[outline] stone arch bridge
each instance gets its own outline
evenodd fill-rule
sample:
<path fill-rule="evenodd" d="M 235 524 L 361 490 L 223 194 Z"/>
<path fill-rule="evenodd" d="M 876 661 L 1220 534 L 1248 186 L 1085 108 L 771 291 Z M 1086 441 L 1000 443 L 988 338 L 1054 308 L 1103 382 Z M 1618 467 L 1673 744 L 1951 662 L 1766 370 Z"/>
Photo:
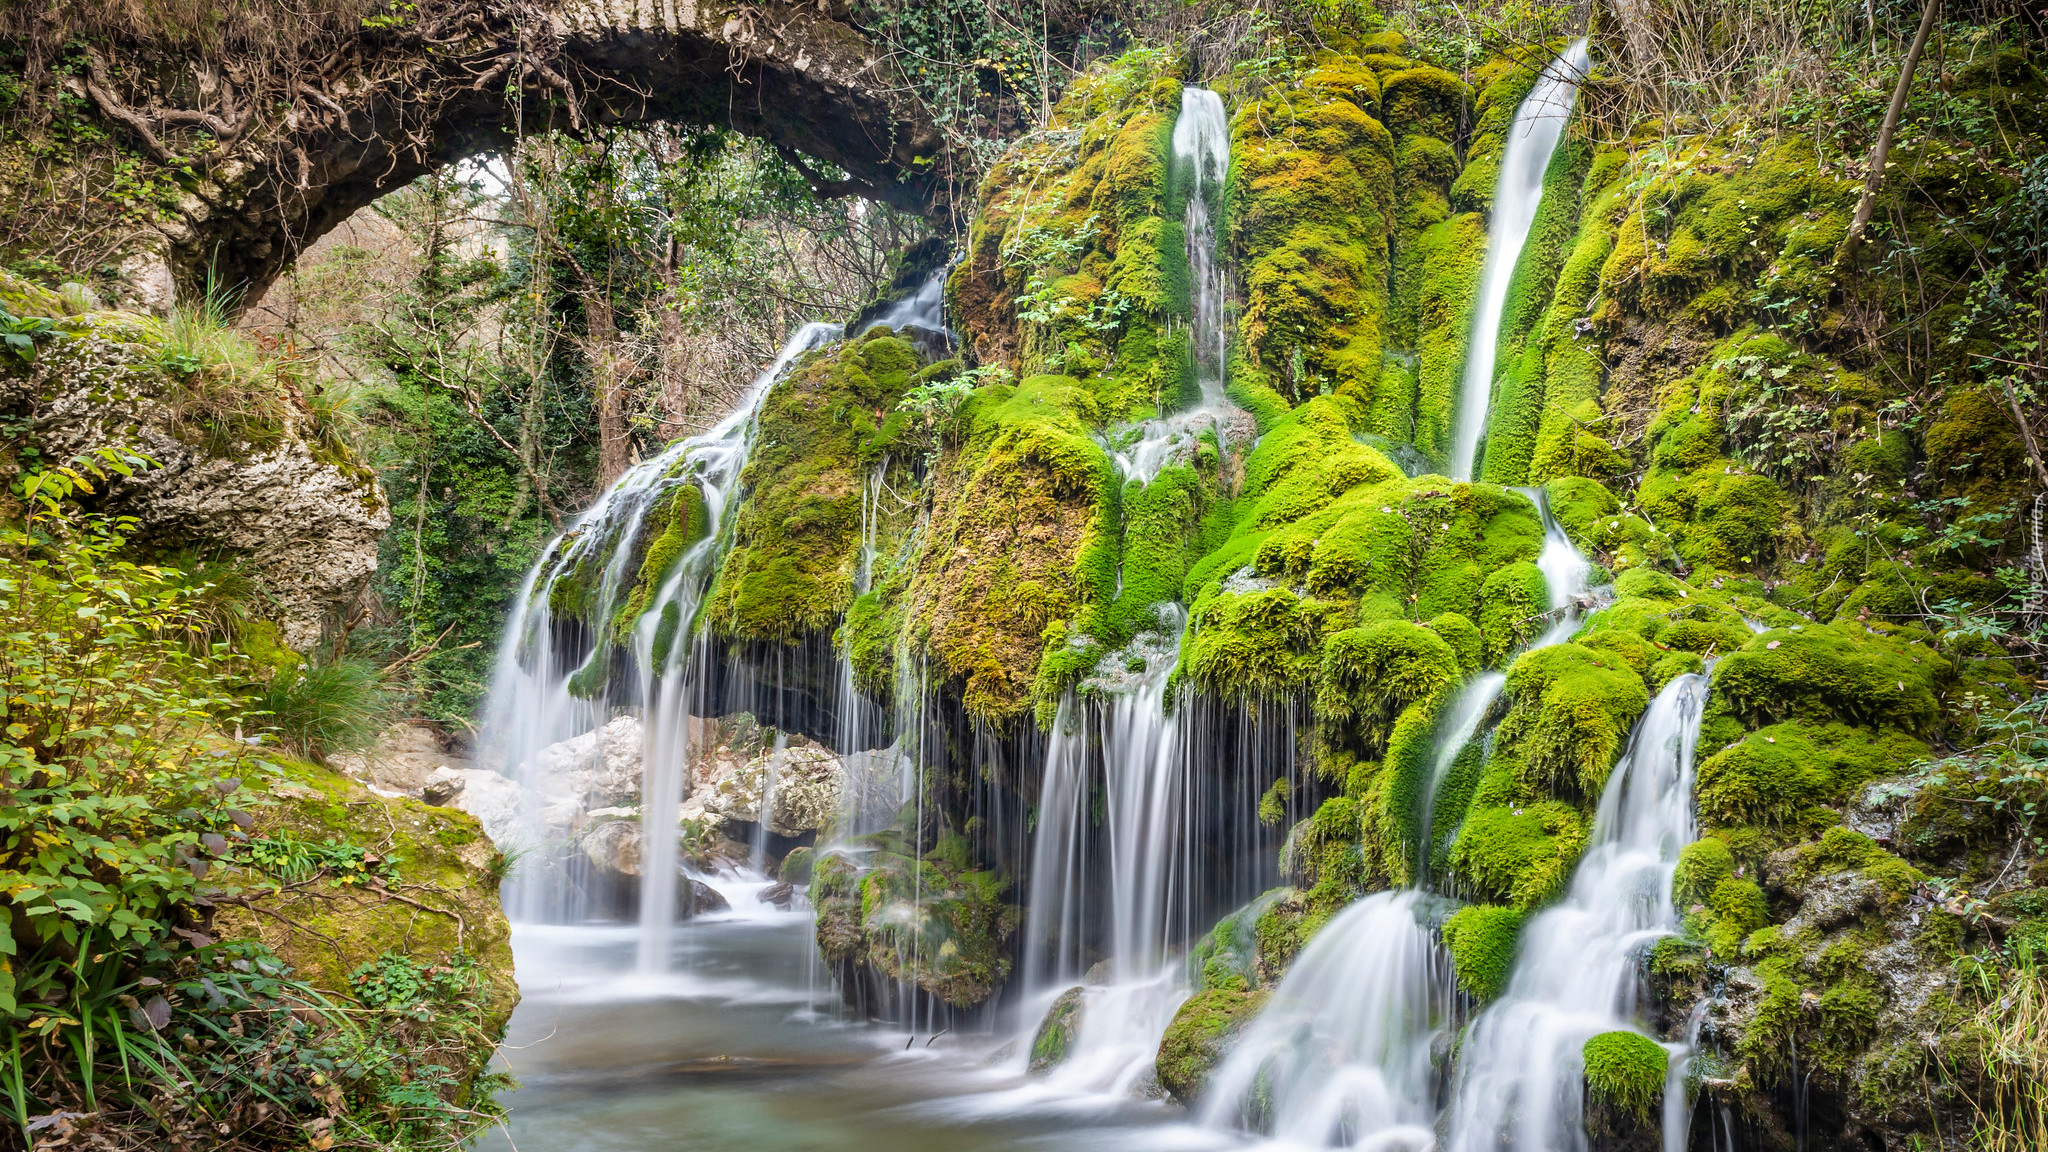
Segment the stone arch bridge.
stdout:
<path fill-rule="evenodd" d="M 311 243 L 361 207 L 439 166 L 508 144 L 522 131 L 663 121 L 727 127 L 769 141 L 800 167 L 822 195 L 859 194 L 931 217 L 944 217 L 956 160 L 888 59 L 849 21 L 844 0 L 712 3 L 707 0 L 420 0 L 394 28 L 372 20 L 318 64 L 261 87 L 246 74 L 205 61 L 162 61 L 146 68 L 97 48 L 73 85 L 136 150 L 194 172 L 174 218 L 161 223 L 174 276 L 188 289 L 211 280 L 258 295 Z"/>

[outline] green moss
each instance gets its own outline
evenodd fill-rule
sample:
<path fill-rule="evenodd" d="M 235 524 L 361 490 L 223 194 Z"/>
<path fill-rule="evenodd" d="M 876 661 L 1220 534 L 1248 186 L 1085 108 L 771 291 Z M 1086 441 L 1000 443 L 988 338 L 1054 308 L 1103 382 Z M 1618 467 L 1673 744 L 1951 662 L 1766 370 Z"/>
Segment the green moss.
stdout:
<path fill-rule="evenodd" d="M 1245 299 L 1238 327 L 1246 374 L 1293 402 L 1335 392 L 1368 401 L 1380 374 L 1389 279 L 1388 236 L 1394 192 L 1393 137 L 1368 111 L 1377 82 L 1370 73 L 1334 61 L 1306 71 L 1298 91 L 1249 103 L 1235 115 L 1232 145 L 1231 238 L 1244 279 Z"/>
<path fill-rule="evenodd" d="M 1596 1035 L 1587 1041 L 1582 1050 L 1586 1089 L 1590 1098 L 1644 1121 L 1651 1119 L 1655 1105 L 1662 1098 L 1669 1057 L 1664 1048 L 1649 1038 L 1633 1032 L 1613 1031 Z"/>
<path fill-rule="evenodd" d="M 1061 994 L 1054 1002 L 1034 1034 L 1029 1053 L 1028 1070 L 1033 1073 L 1043 1072 L 1065 1061 L 1079 1030 L 1084 1003 L 1083 988 L 1074 987 Z"/>
<path fill-rule="evenodd" d="M 1876 884 L 1887 903 L 1895 905 L 1910 895 L 1926 877 L 1919 870 L 1880 847 L 1868 837 L 1844 827 L 1826 829 L 1818 841 L 1804 846 L 1799 851 L 1791 874 L 1796 883 L 1816 876 L 1847 871 L 1859 872 Z"/>
<path fill-rule="evenodd" d="M 1705 760 L 1698 769 L 1698 805 L 1701 819 L 1711 825 L 1796 826 L 1812 817 L 1812 806 L 1840 804 L 1867 781 L 1903 770 L 1928 755 L 1925 743 L 1903 733 L 1851 727 L 1842 723 L 1795 720 L 1760 728 Z M 1836 822 L 1833 814 L 1822 810 L 1818 818 L 1829 824 Z"/>
<path fill-rule="evenodd" d="M 1723 658 L 1714 671 L 1714 691 L 1718 702 L 1747 723 L 1758 726 L 1796 719 L 1825 723 L 1833 721 L 1862 726 L 1889 726 L 1911 734 L 1930 734 L 1940 718 L 1937 690 L 1954 672 L 1948 661 L 1923 644 L 1853 622 L 1831 625 L 1807 625 L 1773 629 L 1752 638 L 1744 648 Z"/>
<path fill-rule="evenodd" d="M 1444 943 L 1453 960 L 1461 988 L 1481 1003 L 1492 1000 L 1505 991 L 1512 972 L 1521 928 L 1528 918 L 1526 910 L 1496 905 L 1467 905 L 1451 915 L 1441 927 Z"/>
<path fill-rule="evenodd" d="M 1458 878 L 1477 894 L 1525 910 L 1541 905 L 1562 889 L 1587 842 L 1589 823 L 1575 808 L 1554 800 L 1519 805 L 1478 803 L 1469 811 L 1452 847 L 1451 864 Z"/>
<path fill-rule="evenodd" d="M 1704 904 L 1720 882 L 1733 876 L 1735 867 L 1734 858 L 1726 842 L 1712 836 L 1699 839 L 1681 850 L 1673 876 L 1673 901 L 1681 910 L 1695 904 Z"/>
<path fill-rule="evenodd" d="M 650 509 L 641 529 L 642 539 L 649 539 L 629 593 L 614 617 L 613 643 L 625 643 L 684 552 L 703 538 L 708 530 L 708 519 L 700 487 L 694 483 L 684 483 Z M 661 624 L 668 619 L 665 611 Z M 664 656 L 669 645 L 663 644 Z"/>
<path fill-rule="evenodd" d="M 1649 703 L 1642 679 L 1622 658 L 1571 642 L 1527 652 L 1509 668 L 1506 692 L 1514 702 L 1495 739 L 1512 754 L 1496 758 L 1516 764 L 1523 780 L 1533 786 L 1560 786 L 1586 796 L 1598 796 L 1636 720 Z"/>
<path fill-rule="evenodd" d="M 1180 1005 L 1162 1038 L 1154 1066 L 1162 1087 L 1185 1105 L 1198 1100 L 1207 1077 L 1224 1056 L 1230 1041 L 1257 1013 L 1267 999 L 1265 993 L 1211 987 L 1196 993 Z"/>
<path fill-rule="evenodd" d="M 1360 754 L 1377 757 L 1384 748 L 1395 717 L 1412 703 L 1440 698 L 1461 680 L 1459 662 L 1451 646 L 1436 633 L 1398 619 L 1333 633 L 1325 643 L 1317 684 L 1316 707 L 1321 720 L 1341 725 L 1357 739 Z"/>
<path fill-rule="evenodd" d="M 1479 628 L 1485 639 L 1484 658 L 1487 665 L 1497 665 L 1541 635 L 1548 623 L 1549 593 L 1543 573 L 1533 562 L 1519 561 L 1497 569 L 1487 576 L 1480 590 Z"/>
<path fill-rule="evenodd" d="M 873 849 L 858 867 L 838 855 L 815 861 L 811 881 L 813 904 L 820 909 L 818 939 L 828 961 L 862 963 L 886 979 L 910 982 L 944 1003 L 968 1008 L 990 997 L 1009 976 L 1018 909 L 1004 900 L 1010 885 L 999 873 L 974 866 L 964 836 L 944 836 L 919 858 L 902 852 L 900 836 L 886 834 L 869 839 Z"/>
<path fill-rule="evenodd" d="M 831 629 L 852 600 L 862 534 L 862 493 L 867 471 L 893 443 L 904 416 L 894 409 L 923 362 L 912 344 L 880 328 L 807 361 L 776 384 L 762 403 L 755 445 L 741 478 L 748 494 L 735 519 L 734 536 L 704 610 L 717 635 L 735 640 L 784 640 Z"/>
<path fill-rule="evenodd" d="M 369 887 L 323 884 L 260 896 L 250 905 L 221 905 L 214 913 L 214 934 L 224 939 L 243 937 L 260 940 L 295 968 L 298 976 L 326 992 L 347 994 L 349 971 L 395 951 L 428 966 L 464 952 L 478 961 L 485 984 L 485 1033 L 496 1038 L 517 1002 L 508 925 L 498 903 L 499 855 L 474 817 L 454 809 L 430 806 L 415 800 L 379 798 L 357 782 L 330 770 L 298 761 L 282 761 L 280 779 L 270 789 L 279 803 L 254 810 L 258 833 L 320 843 L 331 839 L 368 848 L 395 867 L 406 899 Z"/>

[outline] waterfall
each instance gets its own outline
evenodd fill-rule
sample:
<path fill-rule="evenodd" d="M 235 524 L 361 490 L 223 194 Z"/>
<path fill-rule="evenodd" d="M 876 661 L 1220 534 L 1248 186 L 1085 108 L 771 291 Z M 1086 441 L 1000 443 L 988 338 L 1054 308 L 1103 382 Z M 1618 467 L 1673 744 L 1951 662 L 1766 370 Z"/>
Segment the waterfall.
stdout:
<path fill-rule="evenodd" d="M 1182 105 L 1172 137 L 1173 163 L 1190 178 L 1185 213 L 1185 238 L 1189 263 L 1195 364 L 1205 406 L 1221 400 L 1226 360 L 1227 334 L 1224 311 L 1226 289 L 1223 262 L 1218 258 L 1213 211 L 1229 169 L 1229 124 L 1221 97 L 1211 90 L 1189 86 L 1182 89 Z"/>
<path fill-rule="evenodd" d="M 798 329 L 728 417 L 704 434 L 680 440 L 627 472 L 544 551 L 522 587 L 496 661 L 483 730 L 491 753 L 521 785 L 525 847 L 540 847 L 546 836 L 546 808 L 575 801 L 555 793 L 573 772 L 602 771 L 607 760 L 603 727 L 616 708 L 632 704 L 649 683 L 657 683 L 662 705 L 652 709 L 640 757 L 643 764 L 642 819 L 671 794 L 670 813 L 681 802 L 680 774 L 671 782 L 657 766 L 680 733 L 664 733 L 672 701 L 689 699 L 682 670 L 691 643 L 672 643 L 660 667 L 654 661 L 658 621 L 666 614 L 688 628 L 722 551 L 724 530 L 750 443 L 753 414 L 770 386 L 803 354 L 836 338 L 836 326 L 813 322 Z M 637 679 L 616 686 L 609 681 L 614 649 L 603 632 L 636 574 L 630 567 L 647 513 L 679 486 L 698 486 L 708 531 L 679 558 L 627 645 Z M 583 918 L 593 912 L 564 869 L 515 871 L 506 897 L 516 919 L 554 923 Z M 556 618 L 550 602 L 557 582 L 572 577 L 601 557 L 603 568 L 583 612 L 595 625 Z M 643 834 L 642 907 L 664 887 L 672 904 L 674 880 L 654 873 L 663 855 L 673 864 L 674 845 Z M 589 731 L 599 736 L 582 762 L 565 763 L 541 756 L 542 751 Z"/>
<path fill-rule="evenodd" d="M 1214 215 L 1229 166 L 1229 125 L 1221 98 L 1211 90 L 1191 86 L 1182 88 L 1182 106 L 1172 135 L 1173 167 L 1186 180 L 1185 239 L 1190 270 L 1191 344 L 1200 400 L 1193 409 L 1144 422 L 1111 450 L 1120 473 L 1127 482 L 1150 483 L 1166 466 L 1191 454 L 1201 433 L 1214 429 L 1221 440 L 1233 409 L 1224 392 L 1228 337 L 1225 311 L 1227 290 L 1224 263 L 1219 257 Z"/>
<path fill-rule="evenodd" d="M 1430 1064 L 1433 1048 L 1451 1017 L 1456 987 L 1447 955 L 1435 938 L 1427 871 L 1439 837 L 1434 821 L 1441 790 L 1462 758 L 1470 755 L 1506 685 L 1505 673 L 1487 670 L 1464 683 L 1437 720 L 1436 747 L 1418 821 L 1414 888 L 1373 894 L 1345 909 L 1315 935 L 1212 1080 L 1203 1118 L 1211 1124 L 1267 1129 L 1287 1143 L 1310 1147 L 1356 1146 L 1417 1152 L 1434 1147 L 1437 1083 Z M 1533 502 L 1545 531 L 1537 565 L 1545 575 L 1553 624 L 1524 651 L 1564 642 L 1576 632 L 1590 598 L 1585 584 L 1592 567 L 1553 517 L 1543 489 L 1516 489 Z"/>
<path fill-rule="evenodd" d="M 1488 239 L 1459 397 L 1452 449 L 1446 472 L 1452 480 L 1472 480 L 1491 399 L 1500 324 L 1513 274 L 1533 224 L 1542 193 L 1544 173 L 1561 138 L 1589 61 L 1588 42 L 1580 38 L 1544 68 L 1514 116 L 1501 160 L 1489 225 Z"/>
<path fill-rule="evenodd" d="M 1105 659 L 1087 683 L 1090 699 L 1069 692 L 1056 717 L 1040 786 L 1023 954 L 1026 1000 L 1042 1011 L 1060 992 L 1086 977 L 1082 1015 L 1066 1058 L 1047 1078 L 1051 1087 L 1073 1091 L 1126 1093 L 1150 1065 L 1161 1036 L 1187 991 L 1171 950 L 1190 930 L 1187 762 L 1180 713 L 1166 710 L 1167 684 L 1178 657 L 1185 614 L 1176 603 L 1156 606 L 1157 627 Z M 1093 943 L 1106 953 L 1102 963 L 1088 967 Z M 1026 1011 L 1027 1024 L 1035 1028 L 1040 1012 Z M 1100 748 L 1099 775 L 1092 754 Z"/>
<path fill-rule="evenodd" d="M 1211 1079 L 1203 1118 L 1211 1123 L 1267 1129 L 1282 1142 L 1307 1147 L 1353 1146 L 1419 1152 L 1433 1145 L 1432 1042 L 1450 1016 L 1454 987 L 1449 962 L 1430 931 L 1428 900 L 1411 889 L 1376 893 L 1346 908 L 1313 936 L 1261 1012 Z"/>
<path fill-rule="evenodd" d="M 1448 1146 L 1451 1152 L 1584 1152 L 1588 1145 L 1581 1110 L 1582 1045 L 1594 1035 L 1613 1030 L 1640 1030 L 1637 973 L 1645 947 L 1679 927 L 1670 889 L 1679 851 L 1696 837 L 1692 805 L 1694 755 L 1708 683 L 1703 674 L 1677 676 L 1658 694 L 1633 734 L 1627 751 L 1603 790 L 1591 841 L 1563 901 L 1541 912 L 1524 928 L 1521 949 L 1505 995 L 1475 1020 L 1463 1044 Z"/>

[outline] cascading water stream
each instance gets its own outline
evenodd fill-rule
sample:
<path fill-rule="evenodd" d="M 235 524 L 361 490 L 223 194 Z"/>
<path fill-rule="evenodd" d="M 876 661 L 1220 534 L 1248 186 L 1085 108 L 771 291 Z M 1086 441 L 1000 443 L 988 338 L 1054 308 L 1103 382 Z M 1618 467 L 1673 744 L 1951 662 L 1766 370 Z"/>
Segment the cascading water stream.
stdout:
<path fill-rule="evenodd" d="M 1543 69 L 1513 118 L 1499 169 L 1472 329 L 1468 341 L 1447 474 L 1453 480 L 1472 480 L 1490 406 L 1500 326 L 1512 277 L 1534 222 L 1543 189 L 1544 174 L 1562 135 L 1589 63 L 1588 41 L 1580 38 Z"/>
<path fill-rule="evenodd" d="M 485 724 L 490 753 L 522 786 L 526 847 L 541 847 L 573 828 L 557 828 L 556 813 L 577 810 L 576 781 L 605 771 L 608 722 L 621 708 L 642 708 L 640 807 L 639 963 L 644 971 L 664 968 L 679 888 L 678 816 L 694 758 L 692 717 L 710 715 L 713 672 L 709 646 L 695 642 L 698 610 L 730 542 L 731 515 L 740 497 L 740 479 L 752 446 L 755 414 L 768 391 L 802 355 L 841 338 L 842 326 L 814 321 L 800 326 L 726 419 L 702 435 L 685 438 L 633 468 L 550 545 L 525 581 L 498 657 Z M 705 531 L 677 560 L 623 642 L 621 658 L 606 633 L 631 581 L 642 528 L 650 511 L 684 484 L 698 489 Z M 521 922 L 574 922 L 595 912 L 564 867 L 543 859 L 519 868 L 508 885 L 507 904 Z M 945 334 L 942 269 L 911 296 L 884 309 L 870 322 Z M 872 564 L 882 477 L 876 475 L 864 500 L 863 576 Z M 553 602 L 564 579 L 573 579 L 579 603 L 574 614 L 558 614 Z M 880 725 L 859 722 L 849 738 L 862 741 Z"/>
<path fill-rule="evenodd" d="M 1378 892 L 1352 905 L 1314 935 L 1242 1038 L 1211 1078 L 1203 1118 L 1214 1126 L 1263 1128 L 1283 1142 L 1306 1147 L 1352 1146 L 1391 1152 L 1421 1152 L 1433 1145 L 1432 1041 L 1450 1015 L 1454 984 L 1447 959 L 1429 931 L 1428 897 L 1415 889 Z"/>
<path fill-rule="evenodd" d="M 609 685 L 612 645 L 591 630 L 606 628 L 633 574 L 628 565 L 648 512 L 681 485 L 697 485 L 708 531 L 679 558 L 629 645 L 640 691 L 660 673 L 661 702 L 649 720 L 661 720 L 673 699 L 688 699 L 680 670 L 690 644 L 676 633 L 694 620 L 695 609 L 721 554 L 723 530 L 750 444 L 753 415 L 766 391 L 800 355 L 837 337 L 837 326 L 813 322 L 798 329 L 734 411 L 707 433 L 684 439 L 631 469 L 549 546 L 524 583 L 498 656 L 484 726 L 493 753 L 521 785 L 528 846 L 538 847 L 544 837 L 544 810 L 567 799 L 553 794 L 573 772 L 601 769 L 606 757 L 603 727 L 616 707 L 630 702 Z M 536 876 L 524 868 L 513 876 L 506 896 L 516 920 L 557 923 L 586 915 L 559 869 Z M 600 622 L 593 626 L 556 618 L 553 602 L 556 584 L 601 556 L 603 569 L 579 618 Z M 653 873 L 664 850 L 672 867 L 674 847 L 644 835 L 642 906 L 664 886 L 672 903 L 674 879 Z M 597 734 L 582 763 L 561 763 L 540 754 L 588 731 Z M 668 781 L 655 774 L 643 780 L 642 815 L 659 810 Z M 666 661 L 655 661 L 658 621 L 673 617 Z M 648 726 L 642 765 L 655 766 L 657 750 L 666 746 Z M 564 634 L 582 637 L 581 655 L 568 656 Z M 667 810 L 682 801 L 678 790 Z"/>
<path fill-rule="evenodd" d="M 1166 710 L 1166 684 L 1176 663 L 1185 616 L 1176 603 L 1157 606 L 1158 625 L 1110 661 L 1141 657 L 1144 671 L 1097 684 L 1105 700 L 1084 701 L 1070 694 L 1056 719 L 1042 780 L 1032 864 L 1033 897 L 1027 911 L 1024 973 L 1028 1001 L 1041 1006 L 1087 975 L 1079 1026 L 1063 1060 L 1047 1077 L 1049 1087 L 1061 1091 L 1126 1094 L 1150 1065 L 1166 1026 L 1187 991 L 1170 949 L 1187 930 L 1187 767 L 1180 717 Z M 1089 831 L 1097 814 L 1090 749 L 1101 748 L 1101 861 L 1091 860 Z M 1106 962 L 1084 973 L 1090 929 L 1101 929 Z"/>
<path fill-rule="evenodd" d="M 1215 211 L 1229 165 L 1229 121 L 1220 97 L 1213 91 L 1191 86 L 1182 88 L 1182 104 L 1172 138 L 1174 170 L 1186 181 L 1185 238 L 1190 269 L 1191 343 L 1200 400 L 1192 409 L 1144 422 L 1129 442 L 1111 450 L 1123 479 L 1148 485 L 1167 465 L 1190 454 L 1201 434 L 1214 429 L 1220 438 L 1234 409 L 1225 396 L 1224 376 L 1227 360 L 1226 273 L 1218 256 Z"/>
<path fill-rule="evenodd" d="M 1428 868 L 1436 839 L 1433 826 L 1438 795 L 1457 762 L 1472 749 L 1506 684 L 1505 674 L 1494 670 L 1476 676 L 1462 687 L 1438 720 L 1436 748 L 1418 822 L 1415 888 L 1375 893 L 1345 909 L 1315 935 L 1212 1080 L 1202 1118 L 1212 1126 L 1262 1128 L 1286 1143 L 1307 1147 L 1360 1147 L 1392 1152 L 1420 1152 L 1434 1147 L 1437 1083 L 1430 1059 L 1437 1039 L 1452 1020 L 1456 986 L 1449 959 L 1433 933 L 1432 922 L 1441 902 L 1427 892 Z M 1591 567 L 1556 521 L 1541 489 L 1520 489 L 1535 505 L 1546 535 L 1537 563 L 1546 579 L 1553 623 L 1528 648 L 1562 643 L 1575 633 L 1590 600 L 1585 583 Z"/>
<path fill-rule="evenodd" d="M 1639 1030 L 1641 950 L 1679 927 L 1670 889 L 1679 851 L 1694 839 L 1693 761 L 1708 685 L 1706 675 L 1690 674 L 1675 678 L 1652 701 L 1602 794 L 1590 847 L 1577 867 L 1567 896 L 1528 923 L 1506 993 L 1472 1024 L 1463 1045 L 1447 1146 L 1450 1152 L 1584 1152 L 1589 1144 L 1582 1115 L 1582 1047 L 1589 1038 L 1611 1030 Z"/>

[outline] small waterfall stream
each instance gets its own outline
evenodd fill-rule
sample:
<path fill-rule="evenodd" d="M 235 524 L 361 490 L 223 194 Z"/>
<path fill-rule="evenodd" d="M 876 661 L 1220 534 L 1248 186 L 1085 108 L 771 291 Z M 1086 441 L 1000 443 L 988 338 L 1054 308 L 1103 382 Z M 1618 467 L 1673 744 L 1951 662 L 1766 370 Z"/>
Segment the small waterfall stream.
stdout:
<path fill-rule="evenodd" d="M 1224 394 L 1228 342 L 1226 269 L 1218 254 L 1217 215 L 1229 164 L 1229 121 L 1219 94 L 1193 86 L 1182 88 L 1182 106 L 1172 135 L 1173 165 L 1187 186 L 1184 228 L 1190 272 L 1191 342 L 1199 401 L 1190 409 L 1146 421 L 1111 451 L 1123 480 L 1147 485 L 1167 466 L 1190 455 L 1203 432 L 1214 430 L 1220 439 L 1235 410 Z"/>
<path fill-rule="evenodd" d="M 1637 972 L 1642 949 L 1679 927 L 1670 889 L 1679 851 L 1694 839 L 1693 761 L 1707 690 L 1707 677 L 1688 673 L 1671 680 L 1651 703 L 1602 794 L 1591 841 L 1563 901 L 1543 911 L 1527 925 L 1508 990 L 1473 1023 L 1464 1042 L 1447 1147 L 1450 1152 L 1581 1152 L 1588 1147 L 1581 1109 L 1581 1046 L 1597 1033 L 1640 1029 Z"/>
<path fill-rule="evenodd" d="M 1501 160 L 1488 229 L 1488 239 L 1470 337 L 1467 346 L 1447 474 L 1454 480 L 1473 480 L 1490 407 L 1500 326 L 1512 278 L 1533 224 L 1542 194 L 1544 174 L 1562 135 L 1590 60 L 1588 42 L 1580 38 L 1544 68 L 1514 116 Z"/>

